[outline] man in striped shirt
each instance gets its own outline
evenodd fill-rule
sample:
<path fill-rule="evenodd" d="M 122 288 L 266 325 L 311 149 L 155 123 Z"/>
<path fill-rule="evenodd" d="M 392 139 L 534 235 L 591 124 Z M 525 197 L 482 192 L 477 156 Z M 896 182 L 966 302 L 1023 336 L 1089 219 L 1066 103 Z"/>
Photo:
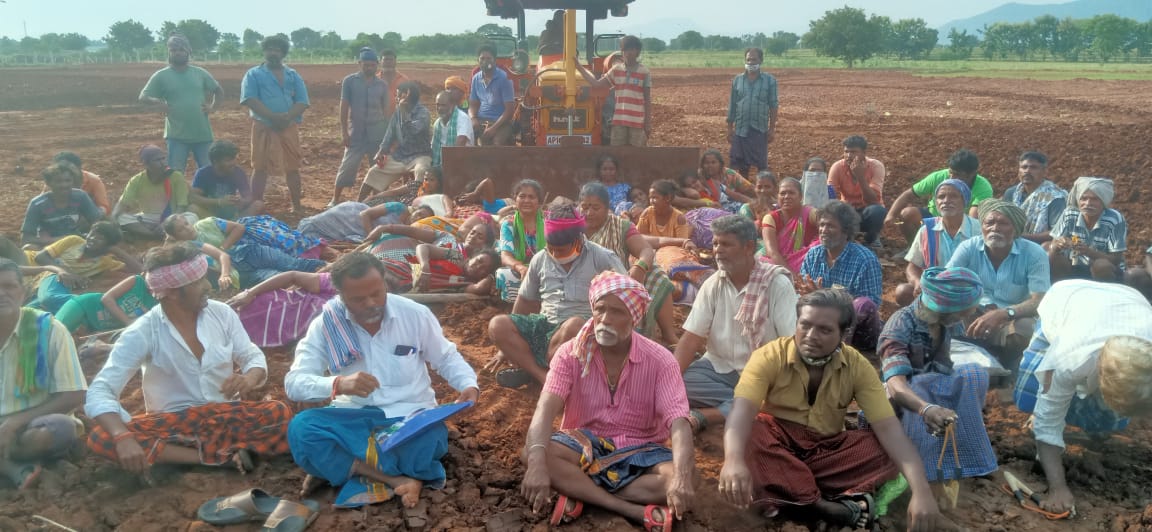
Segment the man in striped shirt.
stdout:
<path fill-rule="evenodd" d="M 642 50 L 642 44 L 639 38 L 630 35 L 622 38 L 620 42 L 620 50 L 625 62 L 614 65 L 599 79 L 580 63 L 576 62 L 576 67 L 587 82 L 592 86 L 611 87 L 615 101 L 615 109 L 611 120 L 610 137 L 610 146 L 646 146 L 651 129 L 651 73 L 647 67 L 639 63 L 638 58 Z"/>
<path fill-rule="evenodd" d="M 642 319 L 650 298 L 643 285 L 624 274 L 608 271 L 595 277 L 588 292 L 593 313 L 575 338 L 562 345 L 553 359 L 527 435 L 523 457 L 527 467 L 521 491 L 537 513 L 546 507 L 553 489 L 561 495 L 555 504 L 550 523 L 555 526 L 579 517 L 585 503 L 608 509 L 645 526 L 645 530 L 670 530 L 672 520 L 681 518 L 693 499 L 694 455 L 687 396 L 676 359 L 664 347 L 632 331 Z M 553 419 L 563 412 L 560 431 L 553 433 Z M 671 449 L 664 446 L 671 435 Z"/>

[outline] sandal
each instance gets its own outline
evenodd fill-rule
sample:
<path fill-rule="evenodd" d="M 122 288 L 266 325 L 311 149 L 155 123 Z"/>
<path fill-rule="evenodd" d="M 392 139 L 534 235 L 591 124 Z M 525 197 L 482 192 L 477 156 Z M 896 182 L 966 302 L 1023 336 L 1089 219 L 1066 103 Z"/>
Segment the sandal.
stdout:
<path fill-rule="evenodd" d="M 571 522 L 580 516 L 583 510 L 583 504 L 580 500 L 570 499 L 565 495 L 560 495 L 557 500 L 550 518 L 549 522 L 552 527 Z M 573 504 L 572 508 L 568 510 L 568 504 L 571 500 Z"/>
<path fill-rule="evenodd" d="M 319 504 L 311 500 L 305 500 L 299 503 L 286 500 L 282 500 L 268 517 L 259 532 L 303 532 L 315 521 L 319 514 Z"/>
<path fill-rule="evenodd" d="M 518 389 L 527 385 L 534 380 L 526 370 L 519 368 L 506 368 L 497 372 L 495 379 L 498 384 L 503 387 L 513 389 Z"/>
<path fill-rule="evenodd" d="M 870 531 L 874 529 L 877 516 L 875 510 L 876 506 L 873 498 L 871 494 L 864 493 L 849 496 L 835 501 L 845 506 L 851 513 L 850 521 L 843 525 L 852 527 L 852 529 L 861 529 Z M 864 503 L 866 505 L 861 507 L 860 503 Z"/>
<path fill-rule="evenodd" d="M 661 505 L 648 505 L 645 509 L 644 521 L 643 525 L 646 532 L 671 532 L 674 520 L 672 517 L 670 507 Z M 658 521 L 655 515 L 656 510 L 661 510 L 661 516 Z"/>
<path fill-rule="evenodd" d="M 281 501 L 281 498 L 273 496 L 258 488 L 243 491 L 229 497 L 221 497 L 208 500 L 197 510 L 197 516 L 201 521 L 218 526 L 265 520 L 272 514 Z"/>

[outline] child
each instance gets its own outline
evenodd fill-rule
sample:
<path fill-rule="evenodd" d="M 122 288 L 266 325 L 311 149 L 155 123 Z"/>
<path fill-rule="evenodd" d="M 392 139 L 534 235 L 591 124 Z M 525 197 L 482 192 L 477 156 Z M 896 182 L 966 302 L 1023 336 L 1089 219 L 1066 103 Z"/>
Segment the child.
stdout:
<path fill-rule="evenodd" d="M 578 61 L 576 65 L 582 76 L 590 85 L 605 88 L 611 87 L 615 105 L 610 130 L 610 146 L 646 146 L 651 129 L 651 73 L 647 67 L 638 62 L 638 58 L 642 50 L 642 43 L 638 37 L 630 35 L 621 38 L 620 51 L 624 61 L 613 66 L 599 79 Z"/>
<path fill-rule="evenodd" d="M 628 200 L 618 205 L 616 214 L 635 223 L 639 218 L 642 213 L 649 205 L 647 192 L 639 187 L 634 187 L 629 191 Z"/>

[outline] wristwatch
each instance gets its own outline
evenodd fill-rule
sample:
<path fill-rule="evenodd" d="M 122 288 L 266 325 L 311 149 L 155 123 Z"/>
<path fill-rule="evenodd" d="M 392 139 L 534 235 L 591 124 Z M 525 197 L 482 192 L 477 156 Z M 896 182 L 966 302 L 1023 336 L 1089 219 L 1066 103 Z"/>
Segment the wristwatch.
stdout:
<path fill-rule="evenodd" d="M 1013 320 L 1017 317 L 1017 313 L 1015 308 L 1011 306 L 1005 308 L 1007 314 L 1009 318 Z"/>

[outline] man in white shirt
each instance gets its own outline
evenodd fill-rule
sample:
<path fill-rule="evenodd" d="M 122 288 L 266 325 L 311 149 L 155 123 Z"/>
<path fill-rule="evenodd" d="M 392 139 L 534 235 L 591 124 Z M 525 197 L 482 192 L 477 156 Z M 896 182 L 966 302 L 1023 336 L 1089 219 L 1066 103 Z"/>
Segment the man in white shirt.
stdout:
<path fill-rule="evenodd" d="M 198 249 L 186 243 L 151 249 L 145 259 L 146 283 L 160 303 L 129 326 L 113 347 L 105 365 L 91 383 L 86 397 L 85 414 L 99 425 L 92 431 L 88 444 L 93 453 L 115 461 L 130 472 L 146 474 L 150 466 L 159 463 L 219 466 L 233 464 L 243 472 L 252 469 L 251 454 L 282 454 L 288 451 L 285 435 L 292 410 L 279 401 L 244 401 L 244 397 L 265 383 L 267 372 L 266 360 L 260 349 L 252 343 L 236 313 L 226 304 L 208 299 L 207 259 Z M 119 403 L 120 393 L 137 371 L 142 371 L 142 390 L 146 413 L 132 417 Z"/>
<path fill-rule="evenodd" d="M 783 335 L 790 335 L 795 331 L 797 295 L 788 270 L 755 259 L 757 231 L 754 222 L 740 215 L 729 215 L 712 222 L 714 254 L 719 271 L 703 283 L 690 313 L 683 326 L 684 333 L 676 347 L 675 355 L 682 369 L 690 405 L 692 422 L 697 432 L 709 423 L 723 423 L 731 409 L 734 391 L 742 370 L 753 350 Z M 704 354 L 698 361 L 695 354 L 706 349 Z"/>
<path fill-rule="evenodd" d="M 1049 490 L 1041 505 L 1046 510 L 1059 513 L 1073 509 L 1074 498 L 1067 484 L 1062 459 L 1065 443 L 1063 435 L 1067 425 L 1077 426 L 1089 434 L 1105 434 L 1121 430 L 1127 426 L 1129 416 L 1146 415 L 1152 412 L 1152 373 L 1146 370 L 1152 365 L 1152 307 L 1141 293 L 1127 286 L 1083 280 L 1068 280 L 1053 284 L 1038 307 L 1039 323 L 1030 345 L 1023 355 L 1014 395 L 1017 406 L 1023 411 L 1033 413 L 1033 431 L 1036 439 L 1038 459 L 1048 480 Z"/>
<path fill-rule="evenodd" d="M 379 452 L 374 439 L 414 412 L 438 406 L 428 371 L 428 364 L 460 394 L 457 402 L 476 401 L 479 395 L 476 375 L 454 345 L 445 338 L 437 320 L 428 308 L 399 296 L 389 297 L 383 262 L 368 253 L 356 252 L 343 255 L 331 268 L 331 279 L 339 295 L 327 303 L 297 347 L 295 361 L 285 379 L 285 394 L 293 401 L 319 402 L 331 399 L 331 407 L 306 410 L 294 417 L 288 428 L 289 445 L 296 463 L 308 473 L 303 489 L 305 495 L 323 481 L 343 487 L 334 504 L 348 508 L 390 499 L 397 494 L 406 507 L 415 507 L 422 487 L 443 488 L 446 474 L 440 459 L 447 451 L 447 428 L 440 422 L 387 452 Z"/>
<path fill-rule="evenodd" d="M 442 148 L 446 146 L 456 146 L 461 147 L 474 145 L 474 131 L 471 125 L 471 121 L 467 113 L 457 107 L 451 93 L 447 91 L 442 91 L 436 97 L 435 102 L 438 118 L 434 123 L 431 143 L 432 151 L 432 168 L 442 168 Z"/>

